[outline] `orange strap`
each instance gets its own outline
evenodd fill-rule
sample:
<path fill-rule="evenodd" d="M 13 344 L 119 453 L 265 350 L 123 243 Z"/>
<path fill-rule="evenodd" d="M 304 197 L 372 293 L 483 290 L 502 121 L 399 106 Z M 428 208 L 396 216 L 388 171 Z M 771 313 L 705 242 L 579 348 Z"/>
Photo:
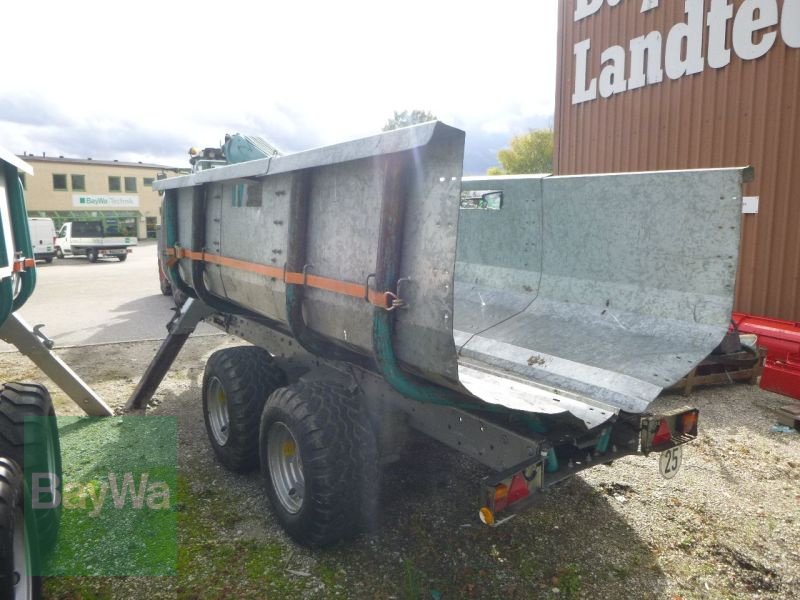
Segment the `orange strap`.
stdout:
<path fill-rule="evenodd" d="M 14 273 L 22 271 L 27 268 L 35 268 L 35 259 L 31 258 L 24 258 L 26 259 L 15 260 L 13 264 L 12 270 Z"/>
<path fill-rule="evenodd" d="M 167 262 L 168 267 L 174 265 L 178 260 L 183 258 L 202 261 L 281 280 L 289 284 L 303 285 L 352 297 L 366 299 L 373 305 L 389 310 L 396 308 L 400 305 L 404 305 L 395 294 L 389 291 L 380 292 L 370 289 L 365 285 L 338 280 L 300 272 L 292 272 L 276 267 L 254 263 L 204 252 L 197 252 L 181 248 L 166 248 L 166 254 L 171 257 Z"/>

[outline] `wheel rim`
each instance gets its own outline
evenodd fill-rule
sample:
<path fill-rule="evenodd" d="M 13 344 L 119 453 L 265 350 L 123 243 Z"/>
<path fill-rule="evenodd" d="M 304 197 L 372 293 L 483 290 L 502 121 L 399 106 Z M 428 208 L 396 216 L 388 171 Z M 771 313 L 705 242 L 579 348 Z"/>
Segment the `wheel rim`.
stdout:
<path fill-rule="evenodd" d="M 13 557 L 13 586 L 15 599 L 32 599 L 32 583 L 29 568 L 31 560 L 31 552 L 29 547 L 25 543 L 25 536 L 26 536 L 24 515 L 22 510 L 18 508 L 15 512 L 14 534 L 13 545 L 14 552 Z"/>
<path fill-rule="evenodd" d="M 221 381 L 216 377 L 212 377 L 208 386 L 206 401 L 210 427 L 214 438 L 218 445 L 223 446 L 227 443 L 229 436 L 229 416 L 227 400 L 224 388 Z"/>
<path fill-rule="evenodd" d="M 303 468 L 299 447 L 290 429 L 283 422 L 275 422 L 270 426 L 267 436 L 267 448 L 269 471 L 272 485 L 278 500 L 284 509 L 291 514 L 295 514 L 300 511 L 303 503 L 305 490 Z"/>

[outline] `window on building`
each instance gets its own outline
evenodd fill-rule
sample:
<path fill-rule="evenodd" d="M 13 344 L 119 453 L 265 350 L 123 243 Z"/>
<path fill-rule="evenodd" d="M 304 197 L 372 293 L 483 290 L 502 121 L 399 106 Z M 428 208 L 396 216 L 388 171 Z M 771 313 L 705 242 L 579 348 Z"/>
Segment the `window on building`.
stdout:
<path fill-rule="evenodd" d="M 59 191 L 67 191 L 67 176 L 64 174 L 52 174 L 53 184 L 53 189 Z"/>
<path fill-rule="evenodd" d="M 121 191 L 121 178 L 118 176 L 108 176 L 108 186 L 109 192 L 117 192 Z"/>
<path fill-rule="evenodd" d="M 143 185 L 146 187 L 152 187 L 152 186 L 154 179 L 155 178 L 149 178 L 145 177 L 147 178 L 143 178 Z"/>
<path fill-rule="evenodd" d="M 71 186 L 73 191 L 85 191 L 85 175 L 76 175 L 72 174 L 71 177 Z"/>
<path fill-rule="evenodd" d="M 137 192 L 137 186 L 136 177 L 124 177 L 124 184 L 125 192 Z"/>
<path fill-rule="evenodd" d="M 19 176 L 22 186 L 24 190 L 27 190 L 26 179 L 26 174 L 21 172 L 20 171 Z"/>

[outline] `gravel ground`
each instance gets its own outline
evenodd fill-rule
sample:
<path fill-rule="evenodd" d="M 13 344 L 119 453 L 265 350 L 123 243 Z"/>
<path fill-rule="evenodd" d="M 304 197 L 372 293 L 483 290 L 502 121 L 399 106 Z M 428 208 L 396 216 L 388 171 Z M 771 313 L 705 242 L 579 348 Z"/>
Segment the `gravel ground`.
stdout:
<path fill-rule="evenodd" d="M 700 407 L 700 438 L 685 449 L 683 470 L 670 481 L 659 478 L 657 457 L 629 457 L 582 473 L 544 495 L 538 506 L 493 530 L 477 523 L 477 483 L 485 469 L 433 442 L 419 439 L 398 463 L 386 468 L 381 484 L 383 505 L 380 529 L 345 546 L 312 552 L 289 541 L 273 520 L 258 474 L 234 475 L 216 463 L 206 437 L 199 398 L 204 359 L 217 348 L 241 343 L 224 335 L 191 339 L 157 393 L 152 414 L 177 416 L 179 433 L 178 576 L 157 578 L 49 578 L 45 583 L 45 598 L 355 598 L 359 599 L 518 598 L 799 598 L 800 589 L 800 434 L 770 432 L 777 408 L 792 401 L 744 384 L 697 390 L 690 399 L 668 394 L 657 401 L 653 409 L 666 410 L 688 403 Z M 112 406 L 122 405 L 157 348 L 156 341 L 66 349 L 60 353 Z M 32 364 L 15 353 L 0 354 L 0 380 L 45 380 Z M 80 414 L 58 390 L 50 384 L 59 414 Z"/>

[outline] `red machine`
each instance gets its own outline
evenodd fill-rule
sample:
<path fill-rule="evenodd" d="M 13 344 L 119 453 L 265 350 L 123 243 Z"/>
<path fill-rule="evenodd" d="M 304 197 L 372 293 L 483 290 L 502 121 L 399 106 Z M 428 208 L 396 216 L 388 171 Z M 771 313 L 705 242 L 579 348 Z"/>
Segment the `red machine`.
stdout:
<path fill-rule="evenodd" d="M 755 334 L 758 338 L 758 345 L 767 349 L 768 353 L 766 359 L 760 385 L 763 389 L 791 397 L 800 401 L 800 323 L 749 315 L 741 313 L 733 313 L 733 322 L 739 332 Z"/>

